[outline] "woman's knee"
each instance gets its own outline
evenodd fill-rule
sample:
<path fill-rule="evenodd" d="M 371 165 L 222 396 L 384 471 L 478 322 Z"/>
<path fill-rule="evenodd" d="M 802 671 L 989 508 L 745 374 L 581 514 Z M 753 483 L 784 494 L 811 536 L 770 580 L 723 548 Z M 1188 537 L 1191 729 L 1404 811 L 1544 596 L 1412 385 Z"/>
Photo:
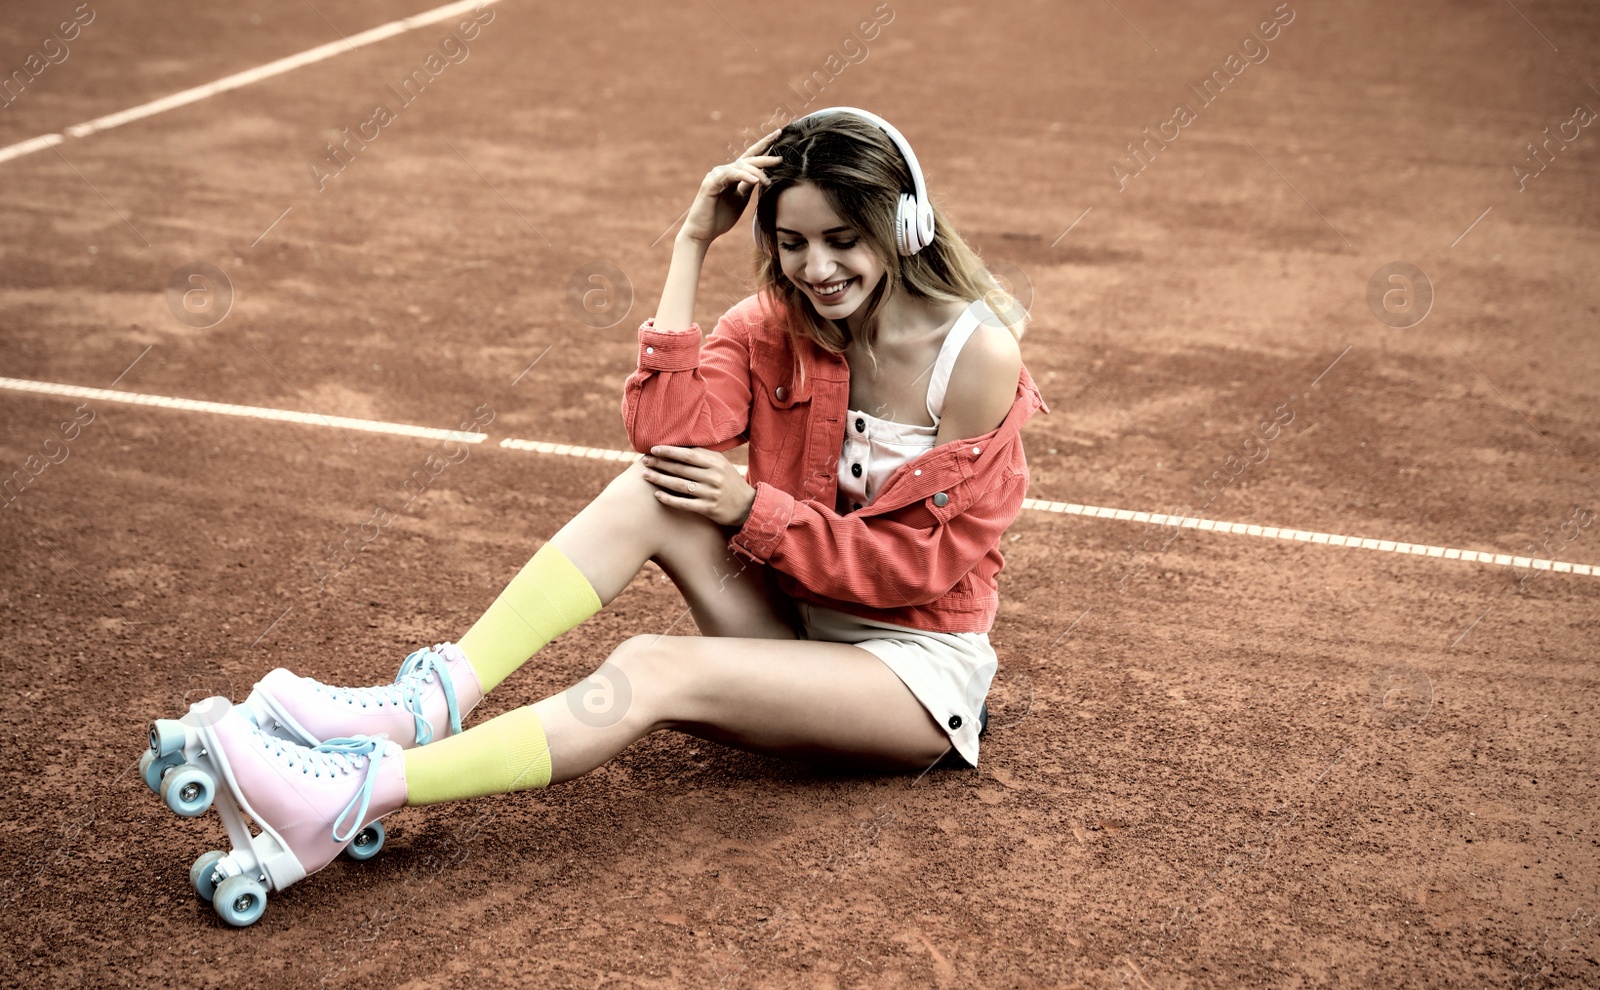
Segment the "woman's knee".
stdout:
<path fill-rule="evenodd" d="M 649 731 L 706 719 L 717 709 L 726 686 L 721 684 L 705 651 L 710 638 L 702 636 L 669 636 L 657 634 L 641 634 L 629 638 L 618 645 L 597 674 L 607 674 L 612 689 L 629 697 L 635 714 L 649 723 Z"/>
<path fill-rule="evenodd" d="M 661 634 L 641 633 L 629 637 L 614 647 L 606 662 L 626 669 L 637 669 L 652 662 L 659 652 L 658 648 L 659 642 L 665 638 Z"/>
<path fill-rule="evenodd" d="M 676 531 L 683 528 L 704 529 L 721 529 L 706 516 L 665 504 L 655 496 L 662 488 L 645 476 L 646 466 L 640 461 L 636 460 L 609 482 L 598 498 L 614 503 L 613 508 L 628 513 L 628 518 L 648 527 L 651 532 Z"/>
<path fill-rule="evenodd" d="M 726 665 L 718 663 L 708 650 L 709 645 L 720 641 L 718 637 L 645 634 L 631 637 L 618 645 L 607 662 L 619 683 L 625 683 L 638 703 L 640 713 L 650 719 L 653 729 L 680 727 L 684 724 L 717 721 L 717 713 L 726 707 L 729 686 L 726 682 Z"/>
<path fill-rule="evenodd" d="M 617 645 L 598 669 L 572 689 L 586 710 L 607 714 L 614 723 L 625 718 L 640 722 L 646 731 L 654 731 L 672 709 L 672 701 L 680 692 L 681 666 L 673 661 L 672 638 L 656 634 L 638 634 Z"/>
<path fill-rule="evenodd" d="M 636 459 L 610 481 L 603 490 L 601 497 L 614 498 L 630 498 L 649 502 L 655 505 L 660 505 L 650 493 L 655 487 L 645 476 L 646 467 L 641 460 Z"/>

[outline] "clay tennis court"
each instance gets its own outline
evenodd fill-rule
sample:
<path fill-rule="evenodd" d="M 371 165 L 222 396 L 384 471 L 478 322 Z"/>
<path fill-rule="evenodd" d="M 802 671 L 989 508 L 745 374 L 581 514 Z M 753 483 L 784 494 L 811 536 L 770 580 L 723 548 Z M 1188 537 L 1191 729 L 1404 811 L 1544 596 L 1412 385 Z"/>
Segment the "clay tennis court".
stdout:
<path fill-rule="evenodd" d="M 445 20 L 365 41 L 360 33 L 430 10 L 429 0 L 207 5 L 12 3 L 0 25 L 0 150 L 48 138 L 0 161 L 0 378 L 51 388 L 0 387 L 1 595 L 0 983 L 19 986 L 526 987 L 1571 987 L 1600 985 L 1597 660 L 1600 612 L 1597 157 L 1600 13 L 1559 2 L 926 4 L 496 3 Z M 912 141 L 940 207 L 1033 312 L 1022 354 L 1051 409 L 1025 428 L 1031 501 L 1004 538 L 995 682 L 979 768 L 893 777 L 831 773 L 661 732 L 572 784 L 391 815 L 387 849 L 366 865 L 341 861 L 278 894 L 256 926 L 228 929 L 187 884 L 192 859 L 225 841 L 216 815 L 180 820 L 138 779 L 147 723 L 219 692 L 238 700 L 274 665 L 342 685 L 386 681 L 411 649 L 459 636 L 537 548 L 625 465 L 620 393 L 667 269 L 673 230 L 705 172 L 790 115 L 841 103 L 881 113 Z M 650 564 L 620 598 L 544 650 L 473 713 L 475 722 L 567 687 L 633 634 L 695 632 L 675 587 Z M 704 330 L 751 289 L 747 225 L 712 247 L 696 311 Z M 81 136 L 67 130 L 327 44 L 327 58 Z M 472 443 L 366 431 L 335 418 L 484 434 Z M 223 414 L 166 399 L 284 410 L 299 421 Z"/>

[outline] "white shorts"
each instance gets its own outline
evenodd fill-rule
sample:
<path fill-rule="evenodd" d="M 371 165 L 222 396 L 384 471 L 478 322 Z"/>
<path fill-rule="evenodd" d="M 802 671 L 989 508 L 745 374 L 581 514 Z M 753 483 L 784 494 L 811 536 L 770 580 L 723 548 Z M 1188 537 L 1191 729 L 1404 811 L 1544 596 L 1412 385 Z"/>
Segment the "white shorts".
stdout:
<path fill-rule="evenodd" d="M 978 765 L 980 714 L 999 662 L 986 633 L 950 633 L 918 629 L 850 615 L 835 609 L 795 600 L 806 639 L 846 643 L 859 646 L 876 655 L 899 677 L 945 731 L 953 748 L 970 767 Z"/>

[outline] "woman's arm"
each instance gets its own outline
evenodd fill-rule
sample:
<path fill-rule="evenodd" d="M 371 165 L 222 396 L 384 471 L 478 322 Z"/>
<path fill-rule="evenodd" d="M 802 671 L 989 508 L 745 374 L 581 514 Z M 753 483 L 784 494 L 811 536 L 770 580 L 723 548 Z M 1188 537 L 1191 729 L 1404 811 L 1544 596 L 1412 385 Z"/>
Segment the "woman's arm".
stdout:
<path fill-rule="evenodd" d="M 944 523 L 917 504 L 898 513 L 863 517 L 856 513 L 840 516 L 818 501 L 798 499 L 760 480 L 746 523 L 731 537 L 730 548 L 742 555 L 777 568 L 819 594 L 876 608 L 895 608 L 932 602 L 945 595 L 999 544 L 1002 534 L 1020 512 L 1029 479 L 1025 472 L 1004 470 L 990 489 Z"/>
<path fill-rule="evenodd" d="M 781 128 L 759 139 L 735 162 L 713 168 L 705 177 L 675 239 L 672 260 L 655 319 L 655 326 L 661 330 L 683 330 L 693 325 L 693 310 L 704 257 L 712 241 L 732 227 L 744 210 L 754 186 L 771 182 L 760 166 L 782 162 L 781 156 L 759 154 L 781 133 Z"/>
<path fill-rule="evenodd" d="M 633 449 L 642 453 L 657 445 L 705 448 L 720 452 L 744 442 L 752 399 L 745 302 L 726 312 L 703 342 L 697 323 L 680 330 L 655 330 L 652 318 L 638 329 L 637 369 L 625 380 L 621 405 L 623 422 Z"/>
<path fill-rule="evenodd" d="M 769 181 L 759 166 L 782 160 L 776 156 L 758 154 L 781 133 L 775 130 L 752 145 L 738 161 L 713 168 L 703 180 L 674 243 L 672 260 L 656 315 L 639 328 L 638 368 L 626 380 L 620 409 L 633 449 L 643 452 L 656 445 L 708 448 L 719 451 L 738 445 L 747 426 L 750 402 L 749 367 L 746 332 L 733 332 L 738 323 L 725 314 L 702 347 L 700 331 L 692 316 L 705 253 L 714 239 L 731 228 L 744 209 L 754 186 Z"/>
<path fill-rule="evenodd" d="M 659 330 L 684 330 L 694 324 L 693 315 L 698 285 L 709 243 L 680 232 L 674 239 L 673 252 L 665 284 L 656 313 L 654 327 Z"/>

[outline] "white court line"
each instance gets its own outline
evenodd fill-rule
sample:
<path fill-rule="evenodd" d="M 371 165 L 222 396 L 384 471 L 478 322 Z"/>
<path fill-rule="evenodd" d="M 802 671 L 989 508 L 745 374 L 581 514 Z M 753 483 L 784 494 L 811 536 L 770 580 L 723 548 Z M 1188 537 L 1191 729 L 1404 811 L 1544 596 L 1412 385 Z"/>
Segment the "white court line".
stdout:
<path fill-rule="evenodd" d="M 581 446 L 577 445 L 507 438 L 500 441 L 499 446 L 504 448 L 584 458 L 631 462 L 641 456 L 640 452 Z M 743 465 L 733 465 L 741 475 L 747 474 L 747 468 Z"/>
<path fill-rule="evenodd" d="M 507 438 L 500 441 L 499 446 L 505 448 L 576 457 L 620 461 L 633 461 L 642 455 L 638 452 L 575 445 Z"/>
<path fill-rule="evenodd" d="M 1590 576 L 1600 576 L 1600 566 L 1588 564 L 1302 530 L 1027 498 L 1023 500 L 1022 509 L 1059 513 L 1226 534 L 1275 539 Z M 0 389 L 194 411 L 404 436 L 478 443 L 488 438 L 486 434 L 435 429 L 402 424 L 203 401 L 0 377 Z M 636 451 L 507 438 L 498 443 L 504 448 L 588 459 L 632 462 L 641 455 Z M 748 469 L 735 465 L 742 475 Z"/>
<path fill-rule="evenodd" d="M 378 41 L 442 21 L 474 8 L 494 4 L 498 0 L 460 0 L 410 17 L 394 21 L 335 42 L 331 42 L 302 52 L 122 111 L 66 128 L 64 135 L 79 138 L 199 101 L 214 95 L 236 89 L 354 49 L 362 44 Z M 48 134 L 20 142 L 0 149 L 0 163 L 62 143 L 63 134 Z"/>
<path fill-rule="evenodd" d="M 61 134 L 53 133 L 26 140 L 12 145 L 0 150 L 0 162 L 25 155 L 61 144 L 64 139 Z"/>
<path fill-rule="evenodd" d="M 1037 510 L 1144 523 L 1175 528 L 1303 542 L 1398 553 L 1595 576 L 1600 576 L 1600 567 L 1563 561 L 1359 537 L 1190 517 L 1024 498 L 1023 507 Z"/>
<path fill-rule="evenodd" d="M 0 377 L 0 388 L 43 394 L 140 405 L 303 424 L 419 438 L 479 443 L 488 438 L 486 434 L 438 429 L 378 421 L 179 398 Z"/>

